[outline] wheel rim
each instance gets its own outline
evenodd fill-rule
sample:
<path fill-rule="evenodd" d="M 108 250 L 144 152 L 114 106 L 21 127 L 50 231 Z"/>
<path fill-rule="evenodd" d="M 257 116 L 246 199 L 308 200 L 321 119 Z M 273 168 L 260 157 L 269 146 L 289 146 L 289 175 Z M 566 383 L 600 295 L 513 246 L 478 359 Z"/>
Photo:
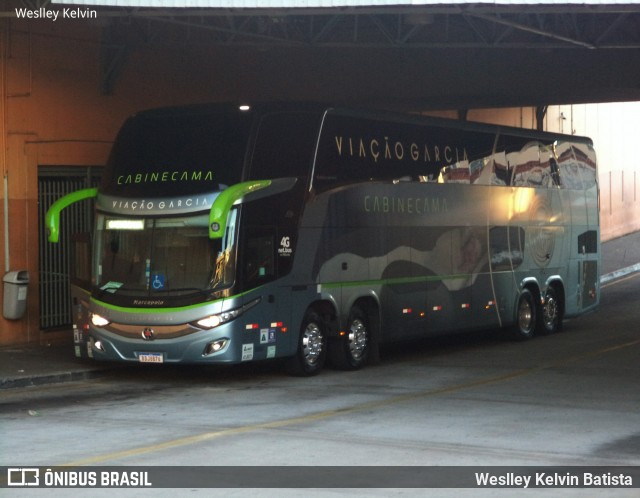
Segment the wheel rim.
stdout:
<path fill-rule="evenodd" d="M 518 311 L 518 323 L 520 330 L 527 332 L 531 329 L 532 324 L 533 320 L 533 314 L 532 307 L 530 303 L 527 299 L 522 299 Z"/>
<path fill-rule="evenodd" d="M 558 316 L 558 306 L 557 302 L 553 296 L 547 296 L 543 310 L 543 314 L 544 324 L 547 329 L 551 329 L 555 326 Z"/>
<path fill-rule="evenodd" d="M 349 353 L 354 360 L 360 360 L 364 355 L 368 340 L 368 333 L 365 324 L 359 319 L 355 319 L 351 324 L 349 331 Z"/>
<path fill-rule="evenodd" d="M 315 366 L 319 360 L 323 350 L 323 345 L 324 339 L 322 331 L 318 324 L 312 322 L 307 325 L 304 331 L 302 338 L 302 344 L 303 356 L 306 363 L 311 366 Z"/>

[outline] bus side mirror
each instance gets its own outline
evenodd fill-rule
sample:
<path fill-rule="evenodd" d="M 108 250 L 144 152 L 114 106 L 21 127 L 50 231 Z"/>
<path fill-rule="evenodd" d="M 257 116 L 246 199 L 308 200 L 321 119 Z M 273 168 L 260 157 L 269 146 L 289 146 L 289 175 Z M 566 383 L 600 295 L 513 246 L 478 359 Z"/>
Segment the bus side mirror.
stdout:
<path fill-rule="evenodd" d="M 45 225 L 48 231 L 48 241 L 56 244 L 59 240 L 60 214 L 62 210 L 72 204 L 87 199 L 97 197 L 97 188 L 89 188 L 73 192 L 66 195 L 54 202 L 45 215 Z"/>
<path fill-rule="evenodd" d="M 230 186 L 219 194 L 214 201 L 210 210 L 209 223 L 209 239 L 220 239 L 224 236 L 227 224 L 228 214 L 234 204 L 240 200 L 249 201 L 287 191 L 291 189 L 297 182 L 297 178 L 283 178 L 272 180 L 256 180 L 244 182 Z"/>

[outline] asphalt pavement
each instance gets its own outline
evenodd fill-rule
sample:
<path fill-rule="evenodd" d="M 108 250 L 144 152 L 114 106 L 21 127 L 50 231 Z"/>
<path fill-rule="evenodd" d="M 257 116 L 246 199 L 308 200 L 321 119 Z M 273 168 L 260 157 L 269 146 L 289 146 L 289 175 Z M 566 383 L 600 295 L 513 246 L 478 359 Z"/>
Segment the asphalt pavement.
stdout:
<path fill-rule="evenodd" d="M 13 346 L 0 348 L 0 390 L 77 380 L 84 380 L 102 375 L 107 371 L 119 368 L 119 364 L 100 362 L 75 357 L 71 332 L 70 330 L 68 342 L 39 345 Z M 602 243 L 602 281 L 606 282 L 640 271 L 640 231 Z"/>

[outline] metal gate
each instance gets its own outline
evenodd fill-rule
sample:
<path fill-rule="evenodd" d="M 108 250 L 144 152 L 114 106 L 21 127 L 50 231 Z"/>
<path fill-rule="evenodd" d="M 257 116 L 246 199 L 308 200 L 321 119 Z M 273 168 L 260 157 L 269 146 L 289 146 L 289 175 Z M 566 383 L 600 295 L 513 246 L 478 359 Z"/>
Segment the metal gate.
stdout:
<path fill-rule="evenodd" d="M 71 205 L 62 212 L 60 227 L 60 240 L 58 244 L 49 243 L 44 223 L 47 210 L 57 199 L 76 190 L 97 186 L 102 168 L 92 167 L 74 167 L 70 168 L 48 167 L 40 167 L 38 177 L 39 233 L 39 266 L 40 326 L 42 330 L 71 326 L 72 322 L 69 284 L 72 256 L 71 236 L 75 233 L 91 232 L 93 225 L 93 200 L 82 201 Z"/>

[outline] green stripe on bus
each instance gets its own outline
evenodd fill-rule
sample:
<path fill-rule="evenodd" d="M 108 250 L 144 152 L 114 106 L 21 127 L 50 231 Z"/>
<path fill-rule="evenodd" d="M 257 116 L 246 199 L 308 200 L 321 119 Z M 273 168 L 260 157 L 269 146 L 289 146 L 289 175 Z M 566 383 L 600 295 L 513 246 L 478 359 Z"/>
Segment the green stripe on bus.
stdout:
<path fill-rule="evenodd" d="M 415 283 L 443 281 L 446 280 L 459 280 L 468 278 L 472 276 L 472 274 L 454 274 L 456 275 L 436 276 L 410 277 L 402 277 L 373 280 L 350 281 L 338 282 L 328 282 L 320 283 L 322 286 L 331 288 L 334 287 L 351 287 L 377 285 L 395 285 Z"/>
<path fill-rule="evenodd" d="M 181 307 L 149 308 L 124 307 L 104 302 L 92 297 L 90 301 L 94 304 L 116 311 L 128 313 L 137 313 L 148 314 L 174 312 L 186 311 L 200 308 L 226 300 L 231 299 L 240 298 L 260 288 L 258 287 L 248 291 L 228 297 L 218 299 Z"/>

